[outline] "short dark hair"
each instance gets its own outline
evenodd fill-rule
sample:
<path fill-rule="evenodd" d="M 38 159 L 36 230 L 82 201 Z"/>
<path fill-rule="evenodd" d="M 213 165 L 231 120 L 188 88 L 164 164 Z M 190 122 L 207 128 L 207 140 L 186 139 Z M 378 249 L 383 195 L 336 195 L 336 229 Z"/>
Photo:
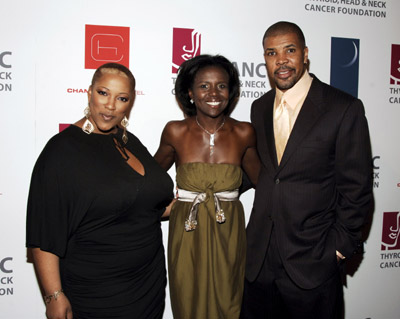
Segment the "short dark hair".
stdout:
<path fill-rule="evenodd" d="M 176 98 L 178 102 L 187 116 L 192 116 L 197 114 L 196 106 L 190 102 L 189 89 L 192 89 L 195 77 L 198 71 L 206 67 L 214 66 L 219 67 L 226 71 L 229 77 L 229 99 L 227 108 L 224 110 L 224 114 L 229 114 L 233 109 L 236 104 L 239 94 L 240 88 L 240 84 L 238 72 L 232 63 L 224 57 L 220 55 L 200 55 L 186 61 L 181 64 L 175 84 L 175 90 Z"/>
<path fill-rule="evenodd" d="M 264 34 L 262 42 L 263 47 L 264 46 L 264 42 L 267 37 L 285 34 L 290 33 L 294 33 L 296 34 L 298 39 L 303 47 L 303 50 L 306 46 L 306 43 L 304 35 L 302 31 L 299 26 L 294 23 L 285 21 L 279 21 L 268 28 Z"/>
<path fill-rule="evenodd" d="M 135 93 L 135 79 L 133 75 L 129 69 L 123 65 L 122 65 L 118 63 L 106 63 L 97 68 L 92 78 L 91 86 L 93 86 L 94 85 L 96 81 L 98 81 L 100 77 L 106 73 L 121 73 L 125 75 L 128 79 L 130 83 L 130 91 L 133 95 L 134 97 Z"/>

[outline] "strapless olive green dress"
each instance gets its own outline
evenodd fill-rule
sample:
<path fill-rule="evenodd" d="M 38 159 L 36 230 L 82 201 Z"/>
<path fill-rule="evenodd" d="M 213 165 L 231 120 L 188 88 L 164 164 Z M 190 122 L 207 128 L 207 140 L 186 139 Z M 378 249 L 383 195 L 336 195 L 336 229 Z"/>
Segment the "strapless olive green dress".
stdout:
<path fill-rule="evenodd" d="M 206 193 L 206 200 L 198 205 L 197 225 L 196 229 L 189 232 L 185 231 L 185 221 L 188 217 L 192 203 L 179 201 L 175 203 L 171 212 L 169 226 L 168 259 L 170 295 L 174 319 L 232 319 L 239 318 L 243 292 L 246 248 L 245 221 L 243 206 L 239 200 L 231 201 L 220 201 L 221 207 L 225 213 L 226 221 L 222 223 L 216 223 L 216 213 L 213 193 L 237 189 L 242 183 L 242 171 L 240 167 L 229 164 L 187 163 L 177 167 L 176 178 L 178 188 L 194 192 Z"/>

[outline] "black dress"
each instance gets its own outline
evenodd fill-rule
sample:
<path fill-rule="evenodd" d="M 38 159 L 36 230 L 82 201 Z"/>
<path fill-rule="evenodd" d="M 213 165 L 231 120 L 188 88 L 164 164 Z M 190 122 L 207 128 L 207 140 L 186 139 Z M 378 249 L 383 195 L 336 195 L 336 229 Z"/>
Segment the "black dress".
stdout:
<path fill-rule="evenodd" d="M 27 247 L 39 247 L 60 257 L 60 270 L 63 289 L 71 303 L 75 319 L 86 318 L 162 318 L 165 300 L 166 272 L 160 217 L 173 196 L 173 183 L 169 176 L 155 161 L 147 150 L 135 136 L 129 133 L 129 139 L 126 148 L 139 159 L 145 170 L 145 176 L 140 175 L 129 166 L 116 148 L 113 138 L 121 138 L 121 130 L 115 135 L 87 134 L 77 127 L 72 125 L 53 137 L 48 143 L 37 160 L 32 177 L 28 202 L 27 229 Z"/>

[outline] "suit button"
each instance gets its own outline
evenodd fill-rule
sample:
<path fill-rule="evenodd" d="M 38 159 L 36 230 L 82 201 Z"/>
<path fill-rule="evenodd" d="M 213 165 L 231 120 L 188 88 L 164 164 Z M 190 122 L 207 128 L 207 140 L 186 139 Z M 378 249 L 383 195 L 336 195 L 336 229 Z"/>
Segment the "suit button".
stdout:
<path fill-rule="evenodd" d="M 280 182 L 279 178 L 275 180 L 275 184 L 279 184 Z"/>

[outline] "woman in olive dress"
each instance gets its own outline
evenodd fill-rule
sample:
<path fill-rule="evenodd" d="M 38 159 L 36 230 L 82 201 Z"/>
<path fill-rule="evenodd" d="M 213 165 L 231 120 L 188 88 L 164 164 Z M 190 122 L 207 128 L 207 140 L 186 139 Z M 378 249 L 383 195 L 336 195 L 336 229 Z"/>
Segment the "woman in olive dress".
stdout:
<path fill-rule="evenodd" d="M 252 182 L 256 184 L 260 165 L 256 149 L 255 131 L 250 123 L 237 121 L 229 116 L 239 95 L 239 82 L 237 70 L 227 59 L 221 56 L 200 55 L 183 63 L 180 68 L 175 87 L 176 97 L 186 116 L 183 120 L 169 122 L 164 129 L 159 148 L 154 157 L 166 171 L 175 163 L 178 198 L 171 211 L 170 220 L 168 250 L 168 264 L 170 295 L 174 319 L 239 318 L 243 290 L 245 259 L 245 219 L 242 205 L 238 199 L 239 194 L 238 189 L 242 183 L 242 169 L 246 172 Z"/>

